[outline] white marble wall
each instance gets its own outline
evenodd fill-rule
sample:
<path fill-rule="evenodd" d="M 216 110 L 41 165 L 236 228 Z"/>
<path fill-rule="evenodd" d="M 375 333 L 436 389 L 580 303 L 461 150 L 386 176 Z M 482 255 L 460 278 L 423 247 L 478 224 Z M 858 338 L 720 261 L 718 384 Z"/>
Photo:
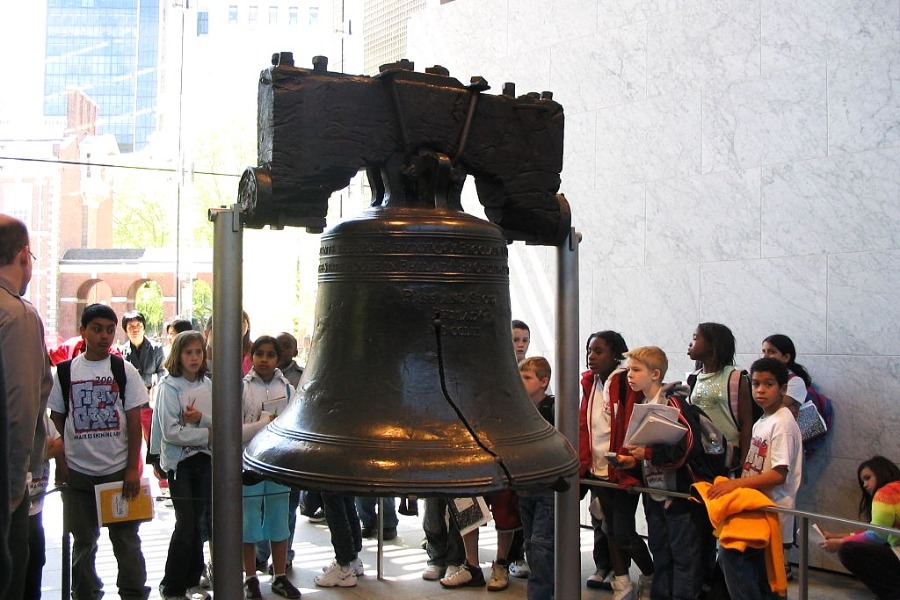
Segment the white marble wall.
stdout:
<path fill-rule="evenodd" d="M 801 361 L 836 405 L 837 422 L 826 451 L 807 460 L 800 505 L 818 511 L 854 517 L 858 500 L 855 465 L 876 452 L 900 460 L 900 182 L 900 0 L 618 0 L 457 0 L 421 13 L 410 22 L 408 55 L 420 68 L 441 63 L 462 81 L 481 74 L 498 90 L 506 80 L 517 83 L 517 92 L 551 90 L 567 112 L 563 187 L 585 240 L 581 247 L 581 333 L 608 328 L 622 331 L 631 345 L 655 343 L 669 352 L 674 377 L 691 367 L 684 353 L 696 322 L 726 322 L 737 336 L 740 365 L 755 359 L 763 336 L 779 331 L 794 338 Z M 539 325 L 535 338 L 541 351 L 552 354 L 554 260 L 548 248 L 512 248 L 514 314 Z M 830 560 L 814 554 L 813 561 L 832 568 Z"/>

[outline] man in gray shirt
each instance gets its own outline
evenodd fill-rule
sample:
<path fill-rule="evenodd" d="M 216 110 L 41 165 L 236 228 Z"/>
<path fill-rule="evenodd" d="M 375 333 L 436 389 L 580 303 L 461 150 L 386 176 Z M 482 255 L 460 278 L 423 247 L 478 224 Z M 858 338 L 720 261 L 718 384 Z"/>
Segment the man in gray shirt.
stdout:
<path fill-rule="evenodd" d="M 36 310 L 23 296 L 32 277 L 33 261 L 28 230 L 24 223 L 8 215 L 0 214 L 0 364 L 3 376 L 1 426 L 7 442 L 8 456 L 0 448 L 0 463 L 6 464 L 8 480 L 2 491 L 6 505 L 1 513 L 0 529 L 4 534 L 0 548 L 0 558 L 5 559 L 0 572 L 0 597 L 16 600 L 22 597 L 28 557 L 28 511 L 30 504 L 26 494 L 27 473 L 39 471 L 43 461 L 46 436 L 43 417 L 52 383 L 42 321 Z"/>

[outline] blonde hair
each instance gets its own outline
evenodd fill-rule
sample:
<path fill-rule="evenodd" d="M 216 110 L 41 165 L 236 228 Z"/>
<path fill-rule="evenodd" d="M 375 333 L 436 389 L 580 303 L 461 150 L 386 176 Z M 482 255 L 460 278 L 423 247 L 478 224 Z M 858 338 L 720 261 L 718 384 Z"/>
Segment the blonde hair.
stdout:
<path fill-rule="evenodd" d="M 518 363 L 519 372 L 529 370 L 533 372 L 538 379 L 549 379 L 551 375 L 551 368 L 549 362 L 544 357 L 537 356 L 524 359 Z"/>
<path fill-rule="evenodd" d="M 664 351 L 658 347 L 654 346 L 643 346 L 624 353 L 625 358 L 639 362 L 646 366 L 651 370 L 660 370 L 660 382 L 664 379 L 668 369 L 668 360 Z"/>

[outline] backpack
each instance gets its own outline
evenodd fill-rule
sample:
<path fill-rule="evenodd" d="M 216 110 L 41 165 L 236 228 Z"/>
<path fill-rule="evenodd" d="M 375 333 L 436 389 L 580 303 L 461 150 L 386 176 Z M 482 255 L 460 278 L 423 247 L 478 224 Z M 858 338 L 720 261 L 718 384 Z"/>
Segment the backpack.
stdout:
<path fill-rule="evenodd" d="M 733 456 L 732 446 L 728 442 L 722 432 L 712 421 L 701 408 L 688 402 L 680 402 L 681 413 L 691 430 L 692 447 L 688 449 L 688 455 L 685 463 L 694 482 L 703 481 L 712 482 L 717 476 L 728 476 L 732 464 Z"/>
<path fill-rule="evenodd" d="M 833 427 L 834 413 L 832 402 L 829 398 L 816 389 L 813 385 L 806 386 L 807 394 L 806 399 L 800 406 L 797 417 L 803 438 L 803 453 L 809 456 L 824 445 L 827 436 Z"/>
<path fill-rule="evenodd" d="M 65 412 L 62 414 L 67 415 L 69 407 L 69 396 L 71 381 L 71 366 L 72 358 L 58 363 L 56 367 L 56 371 L 64 401 Z M 121 356 L 110 354 L 110 365 L 114 381 L 116 382 L 119 390 L 119 397 L 122 401 L 124 407 L 124 401 L 127 378 L 124 364 L 124 360 Z"/>

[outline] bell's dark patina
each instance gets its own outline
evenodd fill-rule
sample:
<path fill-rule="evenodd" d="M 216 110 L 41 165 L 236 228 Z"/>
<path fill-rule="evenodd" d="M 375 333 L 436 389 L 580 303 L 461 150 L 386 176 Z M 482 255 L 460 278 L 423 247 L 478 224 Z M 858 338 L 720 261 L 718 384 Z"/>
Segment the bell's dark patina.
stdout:
<path fill-rule="evenodd" d="M 512 97 L 502 101 L 534 112 L 513 123 L 489 125 L 527 142 L 546 136 L 560 155 L 528 163 L 552 165 L 516 176 L 514 168 L 490 153 L 486 145 L 505 147 L 511 156 L 541 155 L 534 148 L 511 152 L 510 139 L 492 142 L 475 129 L 488 126 L 489 97 L 474 102 L 482 90 L 467 90 L 441 72 L 373 82 L 354 77 L 351 98 L 384 96 L 384 121 L 394 123 L 394 147 L 381 141 L 366 145 L 351 134 L 346 157 L 332 160 L 336 140 L 308 140 L 303 135 L 329 129 L 320 117 L 328 112 L 314 103 L 315 92 L 303 84 L 304 78 L 328 100 L 334 100 L 327 73 L 292 73 L 291 94 L 303 102 L 281 103 L 277 91 L 260 90 L 260 111 L 275 122 L 290 121 L 277 107 L 293 105 L 297 147 L 259 151 L 272 159 L 245 177 L 242 187 L 259 220 L 268 221 L 274 205 L 288 206 L 292 191 L 275 180 L 284 166 L 276 158 L 320 143 L 323 154 L 318 166 L 295 164 L 292 176 L 305 172 L 293 190 L 314 205 L 326 192 L 314 192 L 317 171 L 325 191 L 341 183 L 344 171 L 327 168 L 341 162 L 343 169 L 360 159 L 359 149 L 377 146 L 393 149 L 363 160 L 373 191 L 372 207 L 360 216 L 332 227 L 322 237 L 315 327 L 308 364 L 295 397 L 283 413 L 253 439 L 243 455 L 248 473 L 304 488 L 386 496 L 400 494 L 466 496 L 509 488 L 525 489 L 552 486 L 576 472 L 578 460 L 569 442 L 542 418 L 524 392 L 510 338 L 511 315 L 506 241 L 512 237 L 555 243 L 559 230 L 568 229 L 568 205 L 557 195 L 562 133 L 561 107 L 548 98 L 530 98 L 518 106 Z M 520 201 L 502 195 L 494 198 L 496 221 L 503 223 L 506 203 L 517 224 L 514 231 L 462 212 L 459 197 L 467 172 L 473 170 L 489 189 L 517 189 L 532 206 L 544 206 L 531 231 Z M 431 136 L 429 144 L 410 143 L 436 119 L 440 131 L 453 129 L 445 117 L 419 106 L 409 114 L 402 111 L 418 93 L 455 105 L 465 99 L 455 135 Z M 314 218 L 295 211 L 277 221 L 316 228 Z M 485 166 L 499 160 L 505 166 L 494 174 Z M 280 77 L 265 71 L 261 88 Z M 332 83 L 338 87 L 349 78 L 335 74 Z M 320 115 L 314 124 L 303 121 L 306 114 Z M 261 145 L 280 137 L 260 134 Z"/>

